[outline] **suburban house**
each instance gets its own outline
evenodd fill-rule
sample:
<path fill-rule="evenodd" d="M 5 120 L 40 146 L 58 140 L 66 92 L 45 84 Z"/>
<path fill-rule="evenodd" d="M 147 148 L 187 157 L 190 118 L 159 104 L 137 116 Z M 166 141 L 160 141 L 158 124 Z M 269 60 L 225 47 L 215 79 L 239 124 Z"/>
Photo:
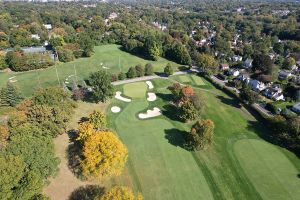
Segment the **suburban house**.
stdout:
<path fill-rule="evenodd" d="M 278 78 L 282 80 L 285 80 L 292 76 L 292 73 L 289 71 L 285 70 L 281 70 L 278 75 Z"/>
<path fill-rule="evenodd" d="M 273 86 L 268 88 L 264 90 L 263 94 L 267 97 L 274 100 L 278 101 L 281 100 L 285 100 L 285 99 L 282 93 L 282 88 L 281 90 L 280 85 L 273 85 Z"/>
<path fill-rule="evenodd" d="M 250 58 L 246 59 L 243 66 L 245 66 L 243 67 L 247 69 L 252 68 L 252 65 L 253 59 L 248 59 Z"/>
<path fill-rule="evenodd" d="M 229 69 L 229 65 L 225 63 L 224 64 L 220 64 L 220 70 L 223 70 L 224 71 Z"/>
<path fill-rule="evenodd" d="M 259 81 L 255 79 L 250 79 L 248 82 L 248 84 L 251 88 L 253 90 L 259 92 L 265 89 L 266 87 L 266 85 L 262 82 Z"/>
<path fill-rule="evenodd" d="M 242 56 L 235 55 L 232 57 L 232 61 L 235 62 L 241 62 L 243 58 Z"/>
<path fill-rule="evenodd" d="M 234 76 L 235 77 L 239 76 L 240 73 L 239 70 L 235 69 L 230 69 L 228 72 L 228 74 Z"/>
<path fill-rule="evenodd" d="M 52 25 L 50 24 L 43 24 L 43 25 L 47 30 L 51 30 L 52 29 Z"/>
<path fill-rule="evenodd" d="M 250 76 L 248 76 L 244 74 L 240 74 L 236 79 L 244 82 L 245 81 L 250 78 L 248 77 Z"/>
<path fill-rule="evenodd" d="M 299 114 L 300 114 L 300 102 L 299 102 L 295 104 L 292 108 L 293 111 Z"/>
<path fill-rule="evenodd" d="M 40 40 L 40 36 L 37 34 L 32 34 L 31 37 L 33 39 Z"/>

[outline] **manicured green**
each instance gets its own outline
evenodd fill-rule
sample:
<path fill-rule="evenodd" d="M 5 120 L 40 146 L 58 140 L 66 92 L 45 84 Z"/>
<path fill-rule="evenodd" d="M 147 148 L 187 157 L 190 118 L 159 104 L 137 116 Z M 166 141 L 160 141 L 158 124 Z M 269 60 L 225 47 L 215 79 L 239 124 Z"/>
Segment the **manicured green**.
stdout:
<path fill-rule="evenodd" d="M 194 81 L 195 90 L 208 102 L 202 117 L 213 120 L 216 125 L 213 146 L 206 151 L 192 152 L 186 150 L 182 147 L 184 134 L 189 131 L 193 123 L 186 124 L 173 120 L 174 112 L 166 107 L 170 100 L 169 92 L 166 87 L 170 85 L 179 77 L 174 76 L 168 79 L 153 79 L 154 91 L 159 98 L 154 102 L 147 102 L 145 98 L 134 99 L 129 103 L 112 100 L 110 107 L 116 105 L 123 109 L 119 114 L 113 114 L 108 109 L 108 117 L 109 125 L 119 136 L 129 149 L 129 159 L 124 174 L 112 181 L 113 184 L 127 185 L 142 193 L 146 199 L 183 199 L 256 199 L 297 199 L 300 195 L 295 187 L 299 188 L 299 179 L 296 174 L 300 169 L 300 160 L 291 153 L 279 147 L 263 141 L 259 135 L 268 134 L 264 126 L 260 123 L 233 99 L 214 87 L 207 81 L 203 80 L 207 87 L 205 89 L 197 87 Z M 155 106 L 165 111 L 169 111 L 162 116 L 151 119 L 139 120 L 137 114 Z M 135 87 L 124 85 L 123 91 L 135 93 Z M 281 184 L 285 184 L 281 189 L 277 189 Z M 122 86 L 118 86 L 120 91 Z"/>
<path fill-rule="evenodd" d="M 296 178 L 298 173 L 298 172 L 294 165 L 289 161 L 287 157 L 274 146 L 265 142 L 258 140 L 250 139 L 241 140 L 235 143 L 234 147 L 234 151 L 243 169 L 247 175 L 254 185 L 256 189 L 264 199 L 268 199 L 272 200 L 279 199 L 296 199 L 300 197 L 300 181 Z"/>
<path fill-rule="evenodd" d="M 205 84 L 201 77 L 194 75 L 191 76 L 191 77 L 195 84 L 201 86 L 201 85 L 205 85 Z"/>
<path fill-rule="evenodd" d="M 148 85 L 144 82 L 135 82 L 137 83 L 132 83 L 124 85 L 124 94 L 129 97 L 134 98 L 144 98 L 146 94 L 147 86 Z"/>
<path fill-rule="evenodd" d="M 11 73 L 4 72 L 0 73 L 0 87 L 4 86 L 10 77 L 14 77 L 15 76 L 14 80 L 16 80 L 23 94 L 27 96 L 31 95 L 36 88 L 41 87 L 45 87 L 50 86 L 57 85 L 60 80 L 61 85 L 70 75 L 74 75 L 76 69 L 77 79 L 79 82 L 83 79 L 87 79 L 90 73 L 103 69 L 108 71 L 114 74 L 119 74 L 120 71 L 127 72 L 130 67 L 140 64 L 144 65 L 148 63 L 152 63 L 154 67 L 154 71 L 158 71 L 162 72 L 167 63 L 171 63 L 172 66 L 178 66 L 178 64 L 167 60 L 163 58 L 159 58 L 158 61 L 152 61 L 141 58 L 133 55 L 121 50 L 119 45 L 103 45 L 101 46 L 96 46 L 94 50 L 95 52 L 93 56 L 89 58 L 83 58 L 77 59 L 71 62 L 65 63 L 61 63 L 57 65 L 57 70 L 59 78 L 59 81 L 58 80 L 56 74 L 56 69 L 54 66 L 49 68 L 35 71 L 22 72 L 18 73 L 11 72 Z"/>

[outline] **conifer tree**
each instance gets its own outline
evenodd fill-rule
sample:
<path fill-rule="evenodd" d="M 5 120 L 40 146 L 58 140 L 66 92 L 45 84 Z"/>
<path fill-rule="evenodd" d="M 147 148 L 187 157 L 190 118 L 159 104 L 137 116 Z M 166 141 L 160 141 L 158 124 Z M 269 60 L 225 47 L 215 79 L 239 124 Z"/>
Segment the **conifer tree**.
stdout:
<path fill-rule="evenodd" d="M 9 82 L 8 81 L 6 88 L 6 95 L 7 101 L 10 106 L 14 106 L 16 105 L 23 99 L 21 94 L 18 88 L 19 87 L 16 87 L 13 83 Z"/>

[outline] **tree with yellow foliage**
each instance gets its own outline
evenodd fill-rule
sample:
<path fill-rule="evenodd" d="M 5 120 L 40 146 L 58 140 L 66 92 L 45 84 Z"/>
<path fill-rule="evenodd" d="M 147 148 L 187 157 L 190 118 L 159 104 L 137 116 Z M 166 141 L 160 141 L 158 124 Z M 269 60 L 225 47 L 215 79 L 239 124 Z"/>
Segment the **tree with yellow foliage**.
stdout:
<path fill-rule="evenodd" d="M 107 124 L 106 117 L 102 112 L 98 111 L 94 111 L 91 115 L 90 113 L 89 120 L 89 122 L 93 125 L 95 129 L 100 130 L 101 130 L 105 129 Z"/>
<path fill-rule="evenodd" d="M 95 133 L 96 133 L 96 129 L 95 131 L 93 124 L 89 123 L 91 122 L 85 121 L 87 122 L 83 122 L 79 124 L 78 133 L 78 135 L 76 139 L 77 140 L 83 141 L 90 136 Z"/>
<path fill-rule="evenodd" d="M 114 187 L 99 198 L 97 199 L 100 200 L 143 200 L 143 196 L 139 193 L 136 197 L 133 192 L 130 188 L 126 187 L 116 186 Z"/>
<path fill-rule="evenodd" d="M 83 147 L 83 154 L 84 158 L 81 162 L 82 171 L 84 176 L 88 178 L 97 177 L 107 177 L 120 175 L 124 167 L 127 160 L 128 155 L 128 151 L 126 147 L 119 139 L 119 138 L 110 131 L 97 131 L 85 139 Z"/>

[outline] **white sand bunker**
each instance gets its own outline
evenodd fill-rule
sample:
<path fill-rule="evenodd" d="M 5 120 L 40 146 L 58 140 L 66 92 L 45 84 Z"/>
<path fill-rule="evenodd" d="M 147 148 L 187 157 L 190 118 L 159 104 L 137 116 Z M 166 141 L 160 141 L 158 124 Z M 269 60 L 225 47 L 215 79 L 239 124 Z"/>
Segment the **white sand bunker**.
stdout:
<path fill-rule="evenodd" d="M 111 111 L 114 113 L 119 113 L 121 110 L 121 108 L 116 106 L 112 106 L 114 107 L 111 107 Z"/>
<path fill-rule="evenodd" d="M 121 96 L 122 93 L 119 91 L 117 91 L 115 97 L 116 99 L 126 102 L 131 102 L 131 99 L 127 98 Z"/>
<path fill-rule="evenodd" d="M 147 100 L 151 102 L 156 100 L 157 98 L 155 93 L 148 93 L 148 97 Z"/>
<path fill-rule="evenodd" d="M 154 87 L 151 81 L 146 81 L 146 85 L 147 84 L 149 89 L 153 89 Z"/>
<path fill-rule="evenodd" d="M 161 114 L 161 110 L 159 108 L 155 107 L 154 106 L 153 110 L 147 110 L 147 112 L 145 113 L 141 113 L 137 116 L 141 119 L 145 119 L 154 117 L 162 115 Z"/>

